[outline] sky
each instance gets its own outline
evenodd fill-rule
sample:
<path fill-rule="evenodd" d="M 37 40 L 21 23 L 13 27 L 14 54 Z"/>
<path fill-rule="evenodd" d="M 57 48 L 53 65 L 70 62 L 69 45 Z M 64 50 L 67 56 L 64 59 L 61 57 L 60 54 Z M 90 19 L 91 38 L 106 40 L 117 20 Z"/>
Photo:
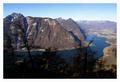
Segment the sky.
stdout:
<path fill-rule="evenodd" d="M 60 4 L 56 3 L 52 4 L 48 3 L 50 4 L 45 3 L 37 4 L 23 3 L 19 4 L 21 3 L 16 4 L 18 3 L 6 3 L 8 4 L 4 4 L 4 17 L 5 17 L 13 13 L 14 12 L 18 13 L 22 13 L 25 16 L 41 17 L 45 17 L 56 18 L 61 17 L 65 19 L 71 18 L 75 20 L 104 20 L 117 21 L 116 18 L 117 20 L 116 16 L 117 12 L 115 11 L 117 11 L 116 4 L 108 3 L 104 4 L 106 3 L 95 3 L 91 4 L 93 3 L 87 3 L 89 4 L 85 3 L 86 4 L 81 3 L 77 4 L 78 3 L 67 4 L 69 3 L 58 3 Z"/>

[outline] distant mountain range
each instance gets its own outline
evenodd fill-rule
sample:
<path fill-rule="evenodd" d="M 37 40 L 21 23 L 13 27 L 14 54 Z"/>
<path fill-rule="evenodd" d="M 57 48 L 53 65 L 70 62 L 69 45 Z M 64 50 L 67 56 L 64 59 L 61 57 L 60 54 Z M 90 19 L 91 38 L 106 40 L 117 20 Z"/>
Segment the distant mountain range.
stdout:
<path fill-rule="evenodd" d="M 25 41 L 27 41 L 30 48 L 40 48 L 45 49 L 50 48 L 57 49 L 72 48 L 79 47 L 77 46 L 82 45 L 82 43 L 85 39 L 85 35 L 83 31 L 75 21 L 71 19 L 66 20 L 58 18 L 58 19 L 47 18 L 37 17 L 32 17 L 30 16 L 26 17 L 19 13 L 12 13 L 12 14 L 4 18 L 4 47 L 6 48 L 12 45 L 14 49 L 21 49 L 25 47 Z"/>
<path fill-rule="evenodd" d="M 82 29 L 85 31 L 89 31 L 89 29 L 96 30 L 105 30 L 103 29 L 111 30 L 111 31 L 116 33 L 117 29 L 116 26 L 117 28 L 117 23 L 112 21 L 77 21 L 77 23 L 81 28 Z"/>

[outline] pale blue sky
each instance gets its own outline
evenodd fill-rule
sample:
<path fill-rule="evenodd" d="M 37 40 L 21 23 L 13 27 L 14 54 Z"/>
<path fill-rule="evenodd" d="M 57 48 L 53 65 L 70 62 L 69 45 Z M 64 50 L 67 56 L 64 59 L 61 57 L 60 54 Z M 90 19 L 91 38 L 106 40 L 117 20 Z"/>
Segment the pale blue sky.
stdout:
<path fill-rule="evenodd" d="M 22 13 L 25 16 L 43 17 L 47 17 L 56 18 L 61 17 L 66 19 L 69 18 L 73 18 L 75 20 L 107 20 L 116 21 L 116 4 L 112 4 L 108 3 L 109 4 L 105 3 L 107 4 L 100 3 L 102 4 L 98 3 L 94 3 L 94 4 L 89 3 L 83 4 L 84 3 L 78 4 L 52 4 L 48 3 L 50 4 L 45 3 L 39 4 L 26 4 L 28 3 L 21 4 L 23 3 L 19 4 L 14 4 L 6 3 L 8 4 L 4 4 L 4 17 L 14 12 L 18 13 Z"/>

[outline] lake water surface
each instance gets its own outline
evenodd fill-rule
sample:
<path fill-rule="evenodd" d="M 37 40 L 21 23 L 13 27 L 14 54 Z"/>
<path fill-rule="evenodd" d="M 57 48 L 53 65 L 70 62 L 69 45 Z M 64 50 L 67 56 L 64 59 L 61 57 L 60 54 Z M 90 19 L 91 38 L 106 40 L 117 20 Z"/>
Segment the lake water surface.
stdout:
<path fill-rule="evenodd" d="M 103 54 L 103 49 L 108 46 L 110 45 L 107 43 L 106 44 L 106 39 L 102 37 L 98 37 L 95 35 L 90 35 L 88 36 L 87 36 L 86 40 L 89 41 L 94 40 L 92 45 L 91 48 L 92 50 L 97 52 L 96 57 L 101 57 Z"/>

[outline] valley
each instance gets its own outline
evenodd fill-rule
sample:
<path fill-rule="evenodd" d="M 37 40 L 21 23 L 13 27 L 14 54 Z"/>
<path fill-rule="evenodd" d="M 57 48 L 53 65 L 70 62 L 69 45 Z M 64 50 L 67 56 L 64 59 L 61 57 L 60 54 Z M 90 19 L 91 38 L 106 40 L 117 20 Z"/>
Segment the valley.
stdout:
<path fill-rule="evenodd" d="M 37 77 L 42 78 L 51 77 L 51 78 L 55 77 L 60 78 L 58 77 L 77 78 L 84 78 L 91 77 L 91 73 L 93 78 L 94 77 L 98 78 L 106 72 L 109 72 L 110 76 L 107 77 L 116 77 L 116 72 L 111 72 L 111 70 L 116 70 L 116 68 L 112 68 L 111 67 L 111 63 L 115 67 L 116 65 L 115 61 L 116 59 L 116 47 L 116 24 L 115 22 L 107 21 L 97 22 L 99 21 L 90 22 L 92 21 L 85 22 L 83 21 L 79 23 L 70 18 L 68 19 L 60 18 L 40 17 L 24 16 L 23 14 L 19 13 L 12 13 L 4 18 L 4 67 L 6 75 L 5 76 L 7 79 L 12 74 L 14 75 L 10 77 L 23 77 L 22 76 L 30 78 L 31 77 Z M 105 69 L 107 64 L 110 68 L 111 69 Z M 102 68 L 100 62 L 104 62 L 102 66 Z M 99 73 L 101 71 L 103 74 Z M 109 26 L 111 26 L 110 28 L 109 30 Z M 30 76 L 28 76 L 29 74 L 30 72 Z M 98 75 L 95 74 L 98 73 Z M 111 47 L 108 46 L 113 46 Z M 41 75 L 46 75 L 44 76 Z"/>

